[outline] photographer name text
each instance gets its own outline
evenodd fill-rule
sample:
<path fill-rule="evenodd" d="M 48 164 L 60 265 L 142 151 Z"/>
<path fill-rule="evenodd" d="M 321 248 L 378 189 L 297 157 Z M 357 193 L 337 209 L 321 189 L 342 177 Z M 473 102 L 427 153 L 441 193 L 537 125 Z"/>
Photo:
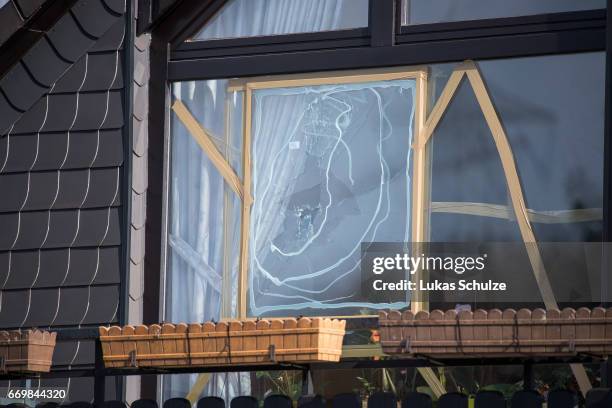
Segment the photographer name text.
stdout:
<path fill-rule="evenodd" d="M 437 280 L 429 281 L 422 280 L 412 281 L 406 279 L 394 282 L 388 282 L 378 279 L 373 281 L 373 289 L 377 291 L 412 291 L 416 290 L 425 291 L 507 291 L 507 284 L 504 282 L 498 282 L 490 280 L 483 281 L 471 280 L 460 280 L 456 282 L 445 282 Z"/>

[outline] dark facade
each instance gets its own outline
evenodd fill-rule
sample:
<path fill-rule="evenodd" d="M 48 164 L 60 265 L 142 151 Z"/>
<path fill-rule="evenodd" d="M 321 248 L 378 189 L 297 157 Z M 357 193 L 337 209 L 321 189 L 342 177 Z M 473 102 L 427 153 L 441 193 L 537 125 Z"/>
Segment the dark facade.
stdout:
<path fill-rule="evenodd" d="M 33 327 L 55 329 L 60 335 L 54 357 L 54 370 L 92 369 L 95 364 L 95 332 L 99 325 L 154 323 L 166 320 L 166 252 L 169 205 L 172 83 L 267 75 L 283 75 L 458 62 L 464 60 L 490 61 L 500 59 L 604 52 L 606 60 L 604 148 L 603 209 L 593 240 L 607 242 L 612 234 L 610 160 L 612 153 L 610 118 L 611 29 L 610 8 L 526 16 L 408 25 L 400 23 L 398 0 L 369 0 L 368 26 L 342 30 L 191 42 L 190 38 L 227 3 L 223 0 L 143 1 L 131 0 L 8 0 L 0 9 L 0 195 L 0 329 L 17 329 Z M 106 377 L 106 398 L 158 397 L 163 387 L 157 376 Z M 93 400 L 94 377 L 37 379 L 39 386 L 68 387 L 70 400 Z M 601 287 L 611 287 L 608 275 L 602 274 Z M 462 117 L 473 113 L 468 109 L 453 116 Z M 1 385 L 25 384 L 23 379 Z"/>
<path fill-rule="evenodd" d="M 119 321 L 121 312 L 121 277 L 126 266 L 123 260 L 128 249 L 126 221 L 130 198 L 125 171 L 126 154 L 131 154 L 126 123 L 128 86 L 131 80 L 125 54 L 127 14 L 124 1 L 84 1 L 62 2 L 65 8 L 57 20 L 26 49 L 16 64 L 5 72 L 0 83 L 0 147 L 2 159 L 0 184 L 6 195 L 2 202 L 0 220 L 0 251 L 2 283 L 2 305 L 0 309 L 0 324 L 3 328 L 46 327 L 68 329 L 94 327 Z M 52 5 L 31 1 L 14 2 L 2 6 L 3 48 L 16 47 L 11 41 L 26 41 L 19 36 L 21 25 L 30 25 Z M 54 355 L 54 365 L 72 367 L 93 363 L 94 341 L 60 340 Z M 67 384 L 72 399 L 88 399 L 93 387 L 93 379 L 66 379 L 52 384 Z M 10 27 L 16 31 L 10 39 Z"/>

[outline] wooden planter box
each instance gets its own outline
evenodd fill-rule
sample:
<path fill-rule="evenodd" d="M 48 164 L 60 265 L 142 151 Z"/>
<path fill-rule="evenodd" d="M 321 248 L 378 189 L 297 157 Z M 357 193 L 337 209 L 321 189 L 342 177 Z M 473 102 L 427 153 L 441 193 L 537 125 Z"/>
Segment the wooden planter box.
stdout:
<path fill-rule="evenodd" d="M 52 357 L 56 342 L 56 333 L 33 329 L 35 330 L 11 331 L 0 331 L 0 371 L 5 372 L 49 372 L 52 364 Z"/>
<path fill-rule="evenodd" d="M 197 324 L 154 324 L 149 326 L 99 327 L 105 367 L 152 367 L 167 366 L 180 367 L 210 365 L 245 365 L 262 363 L 287 362 L 339 361 L 345 329 L 345 321 L 319 318 L 302 318 L 298 319 L 284 319 L 237 321 Z"/>
<path fill-rule="evenodd" d="M 502 311 L 498 309 L 455 312 L 455 310 L 412 313 L 408 311 L 402 313 L 397 311 L 381 312 L 379 316 L 381 343 L 384 352 L 388 354 L 404 354 L 423 355 L 435 357 L 497 357 L 533 355 L 538 356 L 567 356 L 585 353 L 604 356 L 612 353 L 612 309 L 596 308 L 592 310 L 585 308 L 575 309 L 567 308 L 562 310 L 524 309 L 517 311 L 510 309 Z"/>

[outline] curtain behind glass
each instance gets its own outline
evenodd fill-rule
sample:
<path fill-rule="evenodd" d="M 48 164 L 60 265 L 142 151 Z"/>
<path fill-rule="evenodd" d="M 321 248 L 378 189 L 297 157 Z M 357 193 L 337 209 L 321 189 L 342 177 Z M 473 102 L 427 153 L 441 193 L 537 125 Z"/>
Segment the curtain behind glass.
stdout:
<path fill-rule="evenodd" d="M 203 40 L 244 37 L 314 32 L 364 27 L 368 26 L 368 0 L 232 0 L 194 37 L 194 40 Z"/>
<path fill-rule="evenodd" d="M 226 304 L 225 318 L 235 313 L 236 287 L 231 283 L 237 281 L 239 254 L 241 201 L 228 186 L 221 175 L 202 149 L 177 117 L 173 115 L 172 126 L 170 201 L 170 212 L 168 234 L 168 247 L 166 320 L 174 322 L 202 322 L 221 319 L 224 299 Z M 236 172 L 240 175 L 241 135 L 229 130 L 241 127 L 231 121 L 226 122 L 226 106 L 233 111 L 241 109 L 242 98 L 225 95 L 226 81 L 199 81 L 174 84 L 174 97 L 184 103 L 192 114 L 204 128 Z M 248 377 L 242 381 L 240 374 L 215 374 L 204 391 L 205 395 L 216 395 L 228 399 L 236 395 L 250 392 Z M 164 377 L 164 398 L 185 397 L 198 375 L 182 375 Z M 229 279 L 225 276 L 224 269 L 229 271 Z M 227 293 L 227 285 L 231 286 L 231 293 Z M 238 114 L 231 117 L 242 117 Z"/>
<path fill-rule="evenodd" d="M 253 192 L 254 203 L 251 211 L 249 275 L 249 313 L 256 316 L 288 316 L 299 312 L 308 315 L 339 315 L 359 313 L 368 314 L 372 309 L 405 307 L 408 301 L 402 293 L 395 299 L 378 299 L 366 281 L 372 277 L 360 275 L 361 242 L 403 242 L 409 239 L 410 185 L 409 160 L 414 112 L 414 79 L 356 84 L 286 88 L 254 91 L 252 132 Z"/>

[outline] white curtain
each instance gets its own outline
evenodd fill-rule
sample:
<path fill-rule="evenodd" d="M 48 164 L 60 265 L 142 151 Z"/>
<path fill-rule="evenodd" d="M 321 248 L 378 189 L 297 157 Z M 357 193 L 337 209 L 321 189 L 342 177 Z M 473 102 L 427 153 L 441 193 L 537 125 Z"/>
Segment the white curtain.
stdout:
<path fill-rule="evenodd" d="M 195 36 L 195 40 L 204 40 L 224 38 L 246 37 L 336 30 L 368 26 L 368 0 L 232 0 Z"/>
<path fill-rule="evenodd" d="M 229 265 L 224 265 L 231 271 L 233 283 L 237 279 L 240 201 L 225 183 L 223 178 L 178 118 L 173 116 L 171 152 L 171 187 L 168 244 L 169 256 L 167 274 L 166 320 L 177 322 L 201 322 L 221 319 L 224 256 L 229 258 Z M 225 141 L 225 81 L 201 81 L 174 84 L 174 97 L 185 103 L 190 111 L 211 134 L 220 151 L 225 152 L 230 162 L 236 163 L 241 154 L 239 144 Z M 207 387 L 204 394 L 221 396 L 228 399 L 235 395 L 250 392 L 248 376 L 236 374 L 215 374 Z M 164 379 L 164 398 L 185 397 L 198 375 L 169 376 Z M 230 245 L 225 254 L 224 247 L 226 238 Z M 230 100 L 230 106 L 238 105 L 239 100 Z M 225 202 L 227 195 L 229 205 Z"/>

